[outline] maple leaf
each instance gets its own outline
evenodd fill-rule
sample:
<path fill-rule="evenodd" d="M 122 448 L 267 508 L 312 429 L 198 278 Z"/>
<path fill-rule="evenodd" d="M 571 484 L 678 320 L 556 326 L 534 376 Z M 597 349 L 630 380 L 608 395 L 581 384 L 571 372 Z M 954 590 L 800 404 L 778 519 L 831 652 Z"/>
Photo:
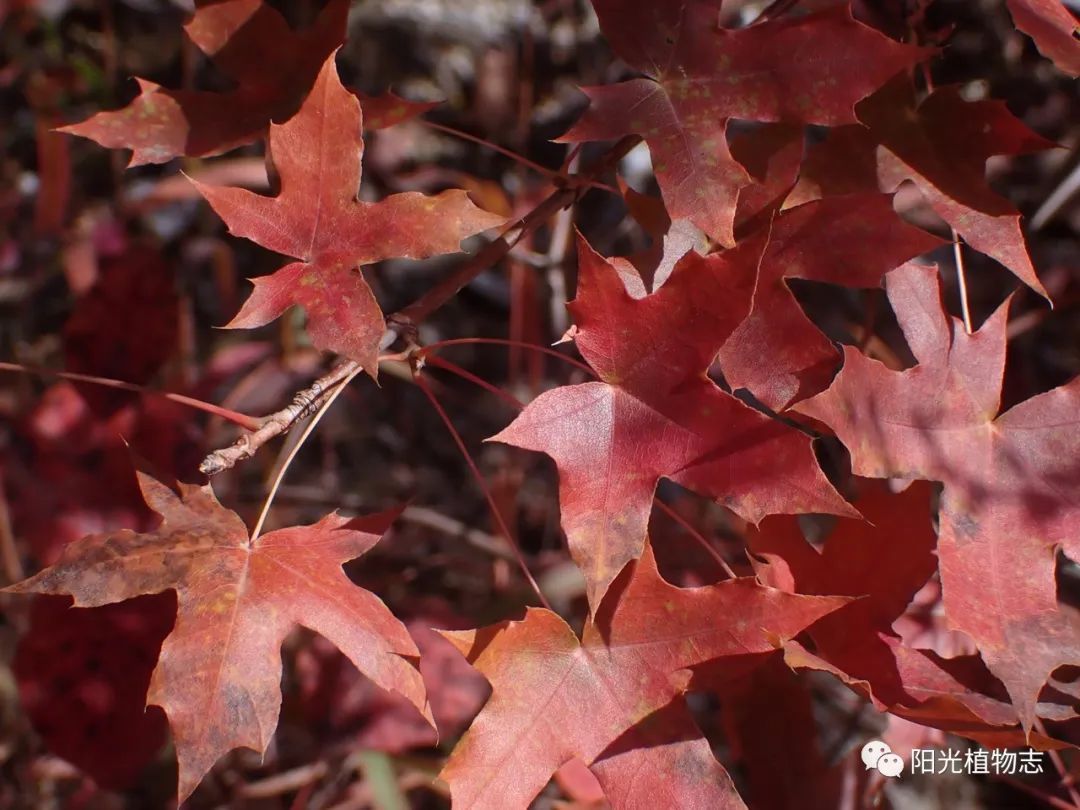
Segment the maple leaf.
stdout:
<path fill-rule="evenodd" d="M 895 655 L 879 634 L 893 636 L 892 625 L 937 568 L 930 485 L 916 481 L 903 492 L 892 494 L 884 482 L 868 481 L 862 484 L 857 505 L 865 520 L 840 520 L 819 552 L 805 540 L 797 520 L 788 516 L 771 516 L 747 534 L 748 547 L 763 562 L 755 562 L 755 570 L 763 583 L 794 593 L 842 595 L 860 598 L 810 628 L 817 654 L 854 677 L 868 680 L 875 691 L 885 693 L 885 702 L 877 702 L 880 708 L 899 701 L 901 686 L 895 672 Z"/>
<path fill-rule="evenodd" d="M 611 808 L 671 807 L 741 809 L 745 807 L 723 765 L 716 760 L 709 742 L 702 734 L 683 699 L 676 698 L 619 736 L 590 766 Z"/>
<path fill-rule="evenodd" d="M 885 638 L 884 642 L 893 650 L 897 676 L 903 683 L 905 703 L 883 706 L 877 701 L 869 683 L 853 676 L 824 660 L 794 640 L 784 644 L 784 661 L 790 668 L 818 670 L 832 674 L 892 716 L 931 728 L 935 728 L 974 740 L 988 748 L 1034 746 L 1042 750 L 1071 747 L 1067 744 L 1043 734 L 1019 729 L 1017 712 L 1000 682 L 988 672 L 985 664 L 977 654 L 945 658 L 929 650 L 913 649 L 894 639 Z M 1051 720 L 1060 721 L 1073 719 L 1076 715 L 1069 706 L 1043 702 L 1039 704 L 1039 715 Z"/>
<path fill-rule="evenodd" d="M 859 598 L 822 619 L 807 630 L 816 647 L 813 654 L 794 640 L 785 644 L 785 660 L 792 668 L 830 672 L 873 703 L 876 708 L 917 723 L 942 729 L 991 745 L 1026 745 L 1025 735 L 1016 729 L 1019 719 L 1003 687 L 977 656 L 958 656 L 946 659 L 930 650 L 916 649 L 898 637 L 892 626 L 937 567 L 930 485 L 914 481 L 905 491 L 893 494 L 883 481 L 862 481 L 857 503 L 865 521 L 840 520 L 820 552 L 807 543 L 796 520 L 783 515 L 768 518 L 746 538 L 757 559 L 754 567 L 761 583 L 793 593 L 845 595 Z M 1070 708 L 1042 702 L 1039 713 L 1060 721 L 1074 716 Z"/>
<path fill-rule="evenodd" d="M 755 272 L 753 303 L 750 313 L 721 348 L 720 361 L 726 380 L 734 388 L 745 387 L 773 410 L 781 410 L 793 400 L 825 388 L 840 357 L 833 346 L 805 314 L 786 283 L 789 277 L 863 288 L 878 287 L 884 274 L 914 257 L 946 243 L 903 221 L 894 211 L 889 194 L 854 194 L 813 202 L 786 211 L 772 222 L 769 243 L 759 263 L 735 262 Z M 754 250 L 753 242 L 734 247 L 735 252 Z"/>
<path fill-rule="evenodd" d="M 363 149 L 360 102 L 340 84 L 332 54 L 326 61 L 299 113 L 283 125 L 271 124 L 268 151 L 280 177 L 281 191 L 276 197 L 264 197 L 244 189 L 195 184 L 233 233 L 280 253 L 300 259 L 268 276 L 254 279 L 255 290 L 228 327 L 249 329 L 272 321 L 294 304 L 305 308 L 311 340 L 319 348 L 343 354 L 361 363 L 371 376 L 376 376 L 378 344 L 386 329 L 383 314 L 357 267 L 393 257 L 422 258 L 459 250 L 462 239 L 503 222 L 504 218 L 476 208 L 463 190 L 446 191 L 433 197 L 413 192 L 392 195 L 376 203 L 359 202 L 356 197 Z"/>
<path fill-rule="evenodd" d="M 877 708 L 891 711 L 901 705 L 916 706 L 928 699 L 929 691 L 941 700 L 948 694 L 957 702 L 988 721 L 1015 725 L 1016 716 L 1008 705 L 960 688 L 958 683 L 947 686 L 948 676 L 926 661 L 917 660 L 923 651 L 901 648 L 892 626 L 937 568 L 930 485 L 914 481 L 904 492 L 892 493 L 885 482 L 862 481 L 857 505 L 865 520 L 841 520 L 826 538 L 821 552 L 807 542 L 796 519 L 785 516 L 769 517 L 747 535 L 748 545 L 757 559 L 753 564 L 760 582 L 792 593 L 846 595 L 859 598 L 808 629 L 821 665 L 812 667 L 811 655 L 793 644 L 788 651 L 790 663 L 822 669 L 840 675 L 845 682 L 864 691 Z M 957 707 L 938 706 L 939 713 L 960 711 Z"/>
<path fill-rule="evenodd" d="M 911 265 L 886 276 L 887 293 L 918 365 L 897 373 L 846 346 L 844 367 L 827 391 L 796 406 L 795 410 L 828 424 L 851 451 L 853 471 L 860 476 L 933 479 L 945 483 L 941 512 L 938 552 L 945 608 L 950 624 L 973 638 L 988 666 L 1004 683 L 1026 730 L 1034 723 L 1036 699 L 1048 676 L 1061 663 L 1080 663 L 1080 636 L 1058 607 L 1055 588 L 1055 550 L 1060 547 L 1075 559 L 1079 553 L 1080 500 L 1076 493 L 1080 444 L 1080 379 L 1022 402 L 999 416 L 1000 392 L 1005 360 L 1007 302 L 972 336 L 944 312 L 936 269 Z"/>
<path fill-rule="evenodd" d="M 1080 76 L 1080 42 L 1077 38 L 1080 26 L 1077 20 L 1059 0 L 1007 0 L 1007 6 L 1017 28 L 1031 37 L 1040 53 L 1053 61 L 1060 70 L 1072 76 Z"/>
<path fill-rule="evenodd" d="M 856 110 L 863 127 L 844 127 L 830 132 L 826 141 L 809 150 L 799 184 L 788 205 L 823 196 L 871 190 L 895 191 L 902 182 L 912 180 L 932 208 L 974 249 L 993 258 L 1039 294 L 1048 297 L 1033 267 L 1020 227 L 1020 214 L 1012 204 L 989 188 L 985 179 L 985 162 L 993 155 L 1018 155 L 1043 150 L 1055 145 L 1032 132 L 998 100 L 964 101 L 957 86 L 940 87 L 917 104 L 912 83 L 907 77 L 899 77 L 858 105 Z"/>
<path fill-rule="evenodd" d="M 86 535 L 122 528 L 141 529 L 149 526 L 154 517 L 146 507 L 131 468 L 132 453 L 169 472 L 195 471 L 202 454 L 194 436 L 189 412 L 174 402 L 148 395 L 104 417 L 94 411 L 71 382 L 61 382 L 47 388 L 19 426 L 15 439 L 0 454 L 0 482 L 11 505 L 12 528 L 35 559 L 44 565 L 53 563 L 65 545 Z"/>
<path fill-rule="evenodd" d="M 748 310 L 753 273 L 731 262 L 724 254 L 704 258 L 691 252 L 678 263 L 668 280 L 654 294 L 634 299 L 616 269 L 580 239 L 578 297 L 570 305 L 577 327 L 575 340 L 582 355 L 596 371 L 602 381 L 561 387 L 545 393 L 529 404 L 511 425 L 490 439 L 545 453 L 554 459 L 559 469 L 561 516 L 572 554 L 585 576 L 589 603 L 595 610 L 607 588 L 627 562 L 642 553 L 656 482 L 663 476 L 716 500 L 754 523 L 771 513 L 829 512 L 856 515 L 831 486 L 817 465 L 809 437 L 752 409 L 720 389 L 705 375 L 717 351 Z M 738 262 L 757 264 L 766 234 L 756 239 L 757 250 L 739 253 Z"/>
<path fill-rule="evenodd" d="M 734 244 L 733 226 L 739 189 L 751 183 L 750 175 L 732 156 L 724 133 L 729 118 L 768 122 L 810 123 L 833 126 L 855 122 L 853 106 L 895 74 L 923 58 L 930 50 L 903 45 L 852 19 L 846 7 L 800 17 L 774 19 L 736 31 L 717 28 L 717 3 L 688 0 L 644 4 L 635 0 L 592 0 L 603 31 L 617 55 L 645 76 L 614 85 L 584 88 L 591 104 L 581 119 L 559 140 L 572 142 L 614 139 L 630 133 L 642 135 L 651 149 L 654 170 L 673 219 L 686 218 L 726 246 Z"/>
<path fill-rule="evenodd" d="M 420 674 L 412 661 L 419 654 L 407 630 L 375 595 L 350 583 L 340 565 L 370 550 L 387 524 L 385 517 L 356 522 L 332 513 L 314 525 L 276 530 L 251 541 L 240 517 L 219 505 L 210 488 L 180 484 L 180 495 L 141 472 L 138 479 L 147 504 L 164 519 L 154 532 L 136 533 L 128 530 L 86 537 L 67 546 L 53 566 L 5 590 L 15 593 L 70 594 L 76 607 L 94 607 L 172 589 L 177 593 L 178 609 L 175 627 L 165 641 L 150 682 L 148 702 L 163 707 L 170 722 L 179 762 L 179 801 L 183 801 L 220 756 L 240 745 L 264 752 L 277 723 L 281 699 L 281 642 L 297 623 L 326 637 L 378 686 L 401 693 L 431 721 Z"/>
<path fill-rule="evenodd" d="M 592 767 L 614 807 L 665 806 L 743 807 L 725 771 L 716 763 L 679 697 L 690 679 L 687 668 L 713 659 L 772 651 L 777 644 L 846 602 L 843 598 L 794 596 L 761 585 L 749 578 L 683 590 L 667 583 L 659 575 L 650 549 L 619 579 L 620 593 L 605 602 L 604 610 L 586 623 L 581 638 L 554 612 L 529 608 L 523 620 L 504 622 L 476 630 L 442 632 L 492 684 L 492 696 L 451 755 L 440 776 L 449 783 L 455 808 L 525 808 L 560 766 L 575 757 Z M 705 803 L 687 804 L 690 796 L 702 797 Z M 637 779 L 626 779 L 637 762 Z"/>
<path fill-rule="evenodd" d="M 204 156 L 216 154 L 259 139 L 272 119 L 282 120 L 292 115 L 326 59 L 344 41 L 349 0 L 330 0 L 310 28 L 294 33 L 279 12 L 261 0 L 228 0 L 200 5 L 184 28 L 190 39 L 236 82 L 236 88 L 224 93 L 167 89 L 147 80 L 137 79 L 141 93 L 124 109 L 99 113 L 80 123 L 59 130 L 91 139 L 105 147 L 133 149 L 130 166 L 165 162 L 177 156 Z"/>

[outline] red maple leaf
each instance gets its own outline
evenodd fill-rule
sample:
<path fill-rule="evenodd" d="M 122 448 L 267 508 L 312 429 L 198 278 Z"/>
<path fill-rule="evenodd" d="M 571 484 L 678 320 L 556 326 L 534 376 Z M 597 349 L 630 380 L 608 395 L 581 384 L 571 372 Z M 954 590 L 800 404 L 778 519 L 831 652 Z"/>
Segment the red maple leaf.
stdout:
<path fill-rule="evenodd" d="M 201 457 L 188 412 L 176 403 L 154 397 L 139 398 L 105 418 L 95 412 L 71 382 L 61 382 L 47 388 L 19 426 L 15 441 L 0 454 L 0 483 L 11 506 L 12 528 L 35 560 L 44 565 L 52 564 L 66 545 L 86 535 L 123 528 L 139 529 L 148 527 L 153 517 L 145 505 L 130 466 L 133 452 L 153 466 L 171 472 L 194 472 Z"/>
<path fill-rule="evenodd" d="M 853 106 L 902 69 L 918 62 L 930 51 L 901 44 L 852 19 L 846 7 L 795 18 L 774 19 L 739 30 L 720 29 L 717 24 L 717 3 L 689 0 L 649 3 L 632 0 L 593 0 L 604 33 L 619 57 L 645 76 L 614 85 L 585 88 L 591 104 L 582 118 L 561 140 L 575 142 L 613 139 L 632 132 L 645 138 L 651 150 L 654 169 L 672 218 L 688 218 L 723 245 L 734 245 L 734 221 L 739 189 L 752 183 L 748 171 L 733 158 L 725 136 L 728 118 L 837 126 L 855 122 Z"/>
<path fill-rule="evenodd" d="M 736 240 L 741 239 L 766 224 L 777 212 L 797 181 L 804 153 L 805 139 L 802 126 L 787 124 L 763 124 L 730 139 L 730 150 L 733 156 L 748 172 L 753 179 L 750 184 L 740 188 L 734 222 Z"/>
<path fill-rule="evenodd" d="M 263 135 L 272 119 L 286 119 L 294 112 L 327 57 L 344 41 L 349 0 L 331 0 L 310 28 L 295 33 L 276 9 L 259 0 L 227 0 L 201 5 L 184 28 L 190 39 L 236 82 L 236 89 L 224 93 L 186 90 L 170 90 L 139 78 L 140 95 L 124 109 L 99 113 L 84 121 L 59 130 L 91 139 L 108 148 L 125 148 L 134 150 L 129 166 L 166 162 L 174 157 L 214 155 L 253 141 Z"/>
<path fill-rule="evenodd" d="M 549 454 L 559 467 L 562 524 L 575 560 L 584 572 L 589 600 L 594 609 L 623 566 L 642 552 L 656 482 L 663 476 L 716 500 L 754 523 L 768 514 L 815 512 L 855 514 L 820 472 L 809 437 L 746 406 L 716 386 L 706 375 L 716 352 L 747 312 L 755 267 L 765 242 L 765 234 L 756 237 L 756 254 L 748 248 L 731 261 L 725 254 L 706 257 L 687 253 L 657 292 L 635 300 L 627 289 L 616 267 L 579 241 L 579 295 L 570 305 L 577 327 L 575 342 L 602 381 L 561 387 L 537 397 L 495 440 Z"/>
<path fill-rule="evenodd" d="M 743 807 L 727 774 L 715 760 L 681 701 L 689 679 L 687 668 L 710 660 L 766 652 L 846 601 L 840 598 L 795 596 L 765 587 L 748 577 L 693 589 L 676 588 L 661 579 L 649 549 L 621 578 L 596 619 L 587 621 L 580 639 L 558 615 L 544 609 L 529 609 L 522 621 L 509 621 L 476 630 L 443 633 L 492 684 L 492 696 L 453 752 L 440 776 L 450 784 L 454 808 L 526 807 L 562 764 L 576 757 L 592 768 L 615 807 L 664 806 Z"/>
<path fill-rule="evenodd" d="M 748 544 L 754 555 L 765 561 L 754 565 L 762 582 L 794 593 L 844 595 L 859 598 L 830 617 L 825 617 L 809 630 L 818 655 L 856 678 L 867 679 L 874 690 L 887 694 L 885 705 L 898 701 L 899 680 L 895 676 L 894 654 L 878 634 L 893 635 L 891 626 L 936 569 L 935 548 L 929 485 L 917 481 L 902 493 L 892 494 L 885 483 L 870 481 L 863 484 L 857 504 L 865 520 L 840 520 L 819 552 L 805 540 L 797 520 L 787 516 L 769 517 L 748 534 Z"/>
<path fill-rule="evenodd" d="M 388 522 L 384 517 L 355 522 L 332 513 L 314 525 L 276 530 L 251 541 L 240 517 L 219 505 L 210 488 L 180 484 L 180 495 L 142 473 L 138 478 L 147 504 L 164 519 L 154 532 L 136 533 L 128 530 L 86 537 L 67 546 L 53 566 L 5 590 L 15 593 L 70 594 L 76 607 L 94 607 L 172 589 L 177 593 L 178 609 L 175 627 L 166 639 L 149 685 L 148 701 L 166 710 L 179 759 L 179 799 L 183 802 L 218 758 L 236 746 L 264 752 L 276 727 L 281 699 L 281 642 L 295 625 L 301 624 L 325 636 L 377 685 L 404 694 L 431 723 L 421 676 L 414 663 L 419 653 L 407 630 L 375 595 L 351 584 L 340 565 L 369 551 Z"/>
<path fill-rule="evenodd" d="M 773 410 L 781 410 L 792 401 L 825 388 L 840 357 L 833 346 L 805 314 L 786 283 L 793 278 L 866 288 L 879 286 L 883 275 L 910 259 L 943 244 L 940 240 L 902 221 L 893 210 L 891 196 L 878 194 L 855 194 L 818 201 L 787 210 L 773 221 L 768 246 L 757 266 L 744 261 L 738 265 L 755 269 L 753 304 L 749 314 L 728 339 L 719 354 L 726 381 L 734 388 L 745 387 Z M 735 247 L 736 252 L 755 249 L 751 243 Z"/>
<path fill-rule="evenodd" d="M 809 150 L 800 181 L 788 204 L 824 196 L 871 190 L 895 191 L 902 182 L 913 181 L 931 207 L 973 248 L 995 259 L 1026 284 L 1044 297 L 1048 295 L 1037 277 L 1021 231 L 1019 213 L 1013 205 L 990 188 L 985 179 L 985 163 L 993 155 L 1018 155 L 1042 150 L 1054 145 L 1024 126 L 1000 100 L 964 101 L 957 86 L 940 87 L 917 104 L 910 79 L 900 76 L 857 107 L 858 118 L 864 126 L 846 127 L 831 131 L 826 141 Z"/>
<path fill-rule="evenodd" d="M 873 703 L 878 710 L 928 726 L 945 730 L 994 746 L 1026 745 L 1025 735 L 1016 728 L 1019 720 L 1005 690 L 976 654 L 945 658 L 931 650 L 916 649 L 898 637 L 892 626 L 937 567 L 929 485 L 915 481 L 904 492 L 893 494 L 883 481 L 863 481 L 857 505 L 867 520 L 841 520 L 829 534 L 820 553 L 806 541 L 796 520 L 786 516 L 769 517 L 747 539 L 756 557 L 755 569 L 761 582 L 792 593 L 846 595 L 857 599 L 815 623 L 807 632 L 815 644 L 813 654 L 794 640 L 784 646 L 788 666 L 830 672 Z M 1075 716 L 1068 706 L 1040 703 L 1040 714 L 1061 721 Z"/>
<path fill-rule="evenodd" d="M 844 368 L 827 391 L 796 406 L 795 410 L 828 424 L 851 451 L 853 471 L 863 476 L 929 479 L 944 482 L 938 551 L 946 614 L 952 626 L 972 636 L 988 666 L 1004 683 L 1026 730 L 1034 724 L 1037 698 L 1048 676 L 1059 664 L 1080 664 L 1080 636 L 1058 607 L 1055 588 L 1055 549 L 1062 548 L 1075 559 L 1079 553 L 1080 501 L 1075 493 L 1080 451 L 1080 378 L 998 414 L 1005 354 L 1006 303 L 973 335 L 943 310 L 936 269 L 911 265 L 886 276 L 888 295 L 918 365 L 897 373 L 846 346 Z"/>
<path fill-rule="evenodd" d="M 255 290 L 228 327 L 249 329 L 272 321 L 294 304 L 305 308 L 311 340 L 317 347 L 342 354 L 360 362 L 373 377 L 377 372 L 378 343 L 386 330 L 383 315 L 370 288 L 357 268 L 391 257 L 423 258 L 459 250 L 461 239 L 504 222 L 503 218 L 475 207 L 463 190 L 450 190 L 433 197 L 415 192 L 396 194 L 375 203 L 359 202 L 356 197 L 363 149 L 359 100 L 341 85 L 332 56 L 327 59 L 299 113 L 286 123 L 270 127 L 269 150 L 282 187 L 277 197 L 265 197 L 240 188 L 215 187 L 194 183 L 234 234 L 299 260 L 266 277 L 255 279 Z"/>
<path fill-rule="evenodd" d="M 1072 76 L 1080 76 L 1080 42 L 1077 38 L 1080 26 L 1076 18 L 1059 0 L 1007 0 L 1007 5 L 1017 28 L 1030 36 L 1041 54 L 1052 60 L 1059 69 Z"/>
<path fill-rule="evenodd" d="M 930 728 L 935 728 L 974 740 L 986 747 L 1017 747 L 1029 745 L 1045 750 L 1068 747 L 1068 744 L 1034 731 L 1025 731 L 1018 726 L 1018 714 L 1001 682 L 991 674 L 979 655 L 964 655 L 948 658 L 928 650 L 914 649 L 888 637 L 882 637 L 882 642 L 892 650 L 897 678 L 903 683 L 903 702 L 883 705 L 879 702 L 868 681 L 851 675 L 811 652 L 795 640 L 784 644 L 784 661 L 790 668 L 816 670 L 830 673 L 892 716 Z M 1049 720 L 1062 721 L 1076 718 L 1066 697 L 1064 702 L 1042 702 L 1038 703 L 1039 715 Z"/>

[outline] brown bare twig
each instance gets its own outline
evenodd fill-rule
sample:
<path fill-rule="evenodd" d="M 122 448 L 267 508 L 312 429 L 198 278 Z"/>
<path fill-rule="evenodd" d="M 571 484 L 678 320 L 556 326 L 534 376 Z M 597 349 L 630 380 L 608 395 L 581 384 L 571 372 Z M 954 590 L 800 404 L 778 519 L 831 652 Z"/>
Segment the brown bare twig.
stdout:
<path fill-rule="evenodd" d="M 13 533 L 3 479 L 0 477 L 0 563 L 6 584 L 21 581 L 25 576 Z"/>
<path fill-rule="evenodd" d="M 345 361 L 337 365 L 327 374 L 313 382 L 309 387 L 298 392 L 288 406 L 263 418 L 260 426 L 254 431 L 244 434 L 231 446 L 211 452 L 201 463 L 199 468 L 202 473 L 211 476 L 231 468 L 240 461 L 252 456 L 269 440 L 288 431 L 291 427 L 307 415 L 316 411 L 340 382 L 356 372 L 360 365 L 353 361 Z"/>

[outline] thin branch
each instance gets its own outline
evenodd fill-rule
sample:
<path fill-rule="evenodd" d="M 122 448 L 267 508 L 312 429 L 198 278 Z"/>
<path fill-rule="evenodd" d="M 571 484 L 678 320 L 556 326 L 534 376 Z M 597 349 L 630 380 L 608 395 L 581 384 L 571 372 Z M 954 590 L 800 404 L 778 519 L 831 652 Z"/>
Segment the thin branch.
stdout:
<path fill-rule="evenodd" d="M 973 334 L 972 320 L 970 311 L 965 268 L 962 252 L 962 245 L 955 229 L 951 229 L 953 241 L 953 250 L 959 288 L 964 326 L 967 334 Z"/>
<path fill-rule="evenodd" d="M 1080 164 L 1077 164 L 1066 177 L 1045 200 L 1031 218 L 1030 227 L 1031 231 L 1037 231 L 1043 228 L 1047 223 L 1073 196 L 1080 188 Z"/>
<path fill-rule="evenodd" d="M 562 334 L 568 327 L 566 262 L 566 254 L 573 244 L 573 221 L 574 213 L 573 206 L 568 206 L 557 214 L 546 256 L 547 264 L 546 274 L 550 293 L 549 300 L 549 315 L 555 334 Z M 570 165 L 574 167 L 577 157 L 573 157 Z"/>
<path fill-rule="evenodd" d="M 950 226 L 950 230 L 953 243 L 953 252 L 959 290 L 963 320 L 966 333 L 970 335 L 974 332 L 970 310 L 965 267 L 962 251 L 962 244 L 956 229 Z M 924 61 L 920 66 L 928 94 L 933 92 L 935 86 L 929 64 Z"/>
<path fill-rule="evenodd" d="M 243 435 L 230 447 L 212 451 L 200 464 L 199 469 L 203 474 L 211 476 L 231 468 L 238 462 L 254 455 L 262 446 L 275 437 L 286 432 L 301 419 L 319 409 L 341 381 L 353 378 L 362 368 L 354 361 L 346 361 L 337 365 L 327 374 L 296 394 L 288 406 L 256 422 L 252 432 Z"/>
<path fill-rule="evenodd" d="M 0 362 L 0 371 L 8 371 L 42 377 L 53 377 L 152 396 L 156 396 L 218 416 L 249 430 L 253 430 L 259 427 L 260 422 L 257 418 L 180 394 L 154 390 L 135 384 L 113 379 L 4 362 Z"/>
<path fill-rule="evenodd" d="M 749 25 L 754 25 L 765 22 L 783 15 L 798 5 L 799 0 L 776 0 L 764 9 Z"/>
<path fill-rule="evenodd" d="M 2 562 L 4 576 L 8 584 L 21 581 L 25 575 L 17 548 L 11 523 L 8 502 L 5 492 L 3 478 L 0 476 L 0 562 Z"/>
<path fill-rule="evenodd" d="M 401 512 L 401 520 L 441 532 L 452 537 L 459 537 L 472 546 L 494 556 L 510 561 L 516 561 L 516 557 L 512 549 L 504 539 L 471 527 L 460 521 L 427 507 L 409 505 Z"/>
<path fill-rule="evenodd" d="M 480 387 L 499 398 L 517 410 L 521 410 L 524 406 L 518 398 L 467 370 L 436 355 L 430 355 L 425 358 L 428 365 L 448 371 Z"/>
<path fill-rule="evenodd" d="M 353 371 L 340 381 L 328 396 L 321 403 L 294 446 L 284 460 L 276 473 L 268 495 L 251 534 L 250 540 L 251 544 L 258 538 L 274 498 L 286 472 L 300 449 L 336 399 L 345 389 L 353 378 L 363 371 L 358 365 Z"/>
<path fill-rule="evenodd" d="M 501 533 L 513 551 L 516 560 L 524 576 L 545 608 L 553 610 L 528 567 L 521 551 L 506 523 L 484 479 L 462 439 L 446 412 L 422 376 L 418 373 L 415 378 L 415 383 L 427 397 L 443 422 L 465 460 L 474 478 L 481 489 Z"/>
<path fill-rule="evenodd" d="M 440 532 L 454 538 L 459 538 L 483 552 L 515 563 L 514 554 L 502 538 L 469 526 L 463 522 L 430 508 L 409 504 L 401 513 L 399 519 Z M 336 506 L 340 508 L 362 512 L 370 510 L 370 504 L 363 498 L 355 494 L 331 491 L 319 486 L 283 485 L 279 488 L 277 499 L 314 504 Z"/>
<path fill-rule="evenodd" d="M 249 783 L 240 787 L 239 792 L 240 796 L 247 799 L 270 798 L 284 794 L 295 792 L 312 783 L 317 782 L 324 778 L 330 770 L 326 762 L 316 761 L 269 777 L 258 781 Z"/>
<path fill-rule="evenodd" d="M 586 176 L 579 178 L 541 165 L 511 150 L 469 133 L 424 119 L 417 119 L 422 125 L 480 145 L 491 149 L 556 182 L 570 186 L 581 185 L 606 191 L 620 196 L 619 190 L 605 183 L 594 180 Z"/>
<path fill-rule="evenodd" d="M 458 339 L 450 339 L 427 345 L 419 350 L 418 355 L 423 358 L 427 358 L 431 352 L 444 347 L 475 344 L 486 345 L 514 346 L 528 350 L 537 351 L 562 360 L 595 377 L 595 372 L 589 366 L 550 347 L 498 338 L 462 338 Z"/>

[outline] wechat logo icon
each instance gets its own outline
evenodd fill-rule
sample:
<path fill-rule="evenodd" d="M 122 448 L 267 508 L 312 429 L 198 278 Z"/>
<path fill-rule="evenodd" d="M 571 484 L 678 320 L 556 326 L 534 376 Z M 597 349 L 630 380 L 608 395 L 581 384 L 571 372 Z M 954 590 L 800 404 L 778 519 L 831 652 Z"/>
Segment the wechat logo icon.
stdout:
<path fill-rule="evenodd" d="M 880 740 L 872 740 L 864 745 L 861 751 L 861 758 L 867 770 L 875 768 L 884 776 L 892 778 L 899 777 L 904 767 L 903 759 L 898 755 L 892 752 L 890 746 Z"/>

